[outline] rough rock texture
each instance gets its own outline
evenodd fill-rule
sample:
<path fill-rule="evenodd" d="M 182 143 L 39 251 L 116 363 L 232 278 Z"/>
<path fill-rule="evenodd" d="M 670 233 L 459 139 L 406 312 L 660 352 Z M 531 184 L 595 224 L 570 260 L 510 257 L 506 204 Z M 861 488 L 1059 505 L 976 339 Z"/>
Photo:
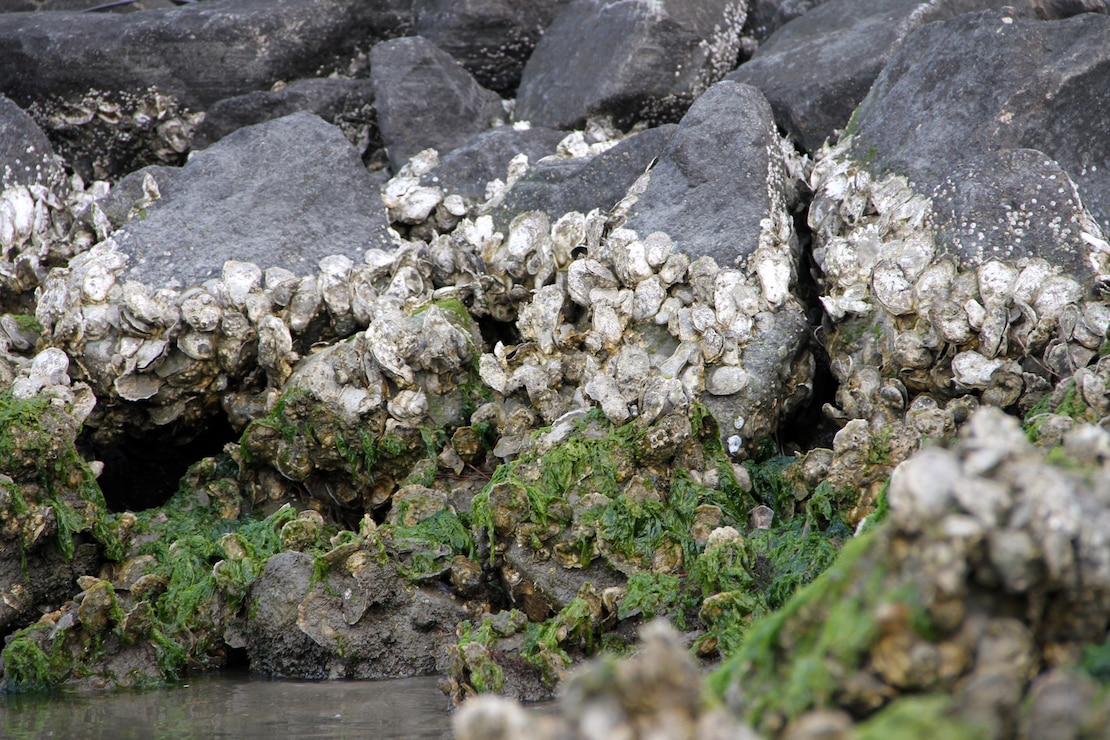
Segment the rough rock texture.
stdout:
<path fill-rule="evenodd" d="M 454 636 L 454 625 L 466 616 L 459 603 L 437 591 L 412 587 L 399 576 L 394 566 L 375 561 L 373 551 L 356 549 L 335 564 L 321 581 L 314 576 L 314 557 L 296 552 L 285 552 L 272 557 L 253 586 L 246 631 L 250 638 L 248 652 L 253 668 L 275 676 L 366 679 L 426 675 L 445 668 L 445 641 Z"/>
<path fill-rule="evenodd" d="M 503 119 L 505 112 L 498 94 L 481 87 L 467 71 L 448 54 L 420 36 L 388 40 L 375 46 L 370 53 L 371 77 L 377 97 L 378 124 L 395 173 L 417 152 L 431 147 L 443 155 L 462 145 L 471 137 Z"/>
<path fill-rule="evenodd" d="M 55 608 L 76 592 L 74 579 L 97 565 L 97 546 L 82 543 L 83 535 L 95 529 L 100 536 L 114 534 L 107 522 L 107 510 L 93 472 L 74 448 L 79 426 L 95 402 L 88 385 L 71 383 L 66 373 L 68 359 L 59 350 L 51 349 L 39 354 L 0 394 L 0 502 L 0 536 L 6 544 L 0 551 L 0 629 L 6 633 Z"/>
<path fill-rule="evenodd" d="M 722 266 L 744 265 L 758 247 L 773 248 L 769 243 L 778 243 L 788 263 L 796 261 L 797 245 L 788 242 L 792 227 L 793 183 L 798 175 L 787 170 L 795 161 L 776 131 L 770 108 L 762 94 L 751 86 L 725 82 L 710 88 L 687 112 L 651 170 L 649 182 L 628 215 L 625 227 L 645 234 L 665 230 L 674 242 L 676 249 L 693 257 L 710 256 Z"/>
<path fill-rule="evenodd" d="M 408 22 L 405 3 L 387 1 L 369 3 L 358 0 L 239 0 L 217 3 L 203 2 L 166 10 L 153 10 L 124 16 L 68 13 L 0 14 L 0 44 L 9 51 L 0 60 L 0 91 L 24 105 L 55 100 L 75 104 L 90 90 L 141 95 L 152 86 L 189 108 L 201 110 L 221 99 L 268 87 L 280 80 L 299 79 L 346 62 L 359 47 L 365 52 L 374 41 L 402 32 Z"/>
<path fill-rule="evenodd" d="M 700 3 L 590 0 L 577 0 L 569 4 L 545 32 L 525 67 L 517 97 L 516 119 L 556 128 L 580 126 L 589 116 L 609 115 L 623 127 L 641 118 L 657 122 L 675 120 L 699 94 L 733 67 L 739 48 L 739 35 L 745 19 L 747 4 L 744 0 L 714 0 Z"/>
<path fill-rule="evenodd" d="M 21 111 L 3 105 L 0 208 L 0 540 L 0 689 L 152 685 L 247 655 L 255 671 L 301 677 L 412 675 L 435 670 L 455 703 L 489 691 L 531 699 L 565 696 L 545 719 L 477 703 L 458 729 L 478 736 L 971 737 L 1097 733 L 1105 726 L 1110 584 L 1106 554 L 1110 397 L 1110 310 L 1102 290 L 1110 249 L 1099 221 L 1105 16 L 1102 0 L 1059 0 L 906 28 L 960 3 L 904 3 L 912 23 L 878 29 L 902 41 L 841 142 L 801 155 L 775 132 L 770 107 L 755 87 L 716 79 L 698 62 L 637 56 L 688 87 L 664 90 L 614 124 L 603 112 L 572 132 L 504 124 L 414 153 L 388 177 L 368 97 L 370 32 L 330 62 L 263 82 L 268 55 L 236 82 L 214 58 L 209 123 L 222 137 L 189 157 L 202 111 L 164 90 L 83 90 L 63 108 L 46 93 L 26 102 L 49 147 Z M 623 1 L 566 5 L 600 19 L 559 50 L 563 57 L 681 49 L 717 4 Z M 256 0 L 212 0 L 187 9 L 141 10 L 113 19 L 120 30 L 168 24 L 152 63 L 210 55 L 211 39 L 190 24 L 262 11 Z M 399 30 L 412 14 L 448 39 L 477 18 L 510 18 L 494 35 L 506 39 L 558 4 L 421 2 L 394 9 Z M 273 36 L 274 48 L 319 48 L 335 23 L 388 7 L 319 0 L 303 37 Z M 639 626 L 663 615 L 682 633 L 644 632 L 639 659 L 603 660 L 575 679 L 571 668 L 602 651 L 635 653 Z M 103 26 L 103 16 L 23 14 L 25 28 Z M 699 54 L 735 47 L 737 27 L 723 23 L 700 34 Z M 600 47 L 605 15 L 655 20 Z M 392 47 L 422 47 L 470 91 L 476 83 L 424 41 L 407 39 Z M 445 104 L 439 81 L 403 91 L 409 102 Z M 392 126 L 432 130 L 415 113 L 384 105 Z M 32 143 L 51 176 L 32 183 L 24 156 Z M 276 30 L 298 2 L 267 3 Z M 481 67 L 492 76 L 510 69 L 515 52 Z M 55 55 L 55 46 L 29 43 L 12 53 Z M 807 3 L 765 2 L 762 11 L 793 12 Z M 681 123 L 657 126 L 660 99 Z M 702 684 L 695 665 L 724 667 Z M 624 79 L 610 69 L 582 86 Z M 212 258 L 183 257 L 190 244 Z M 168 483 L 144 478 L 157 465 Z"/>
<path fill-rule="evenodd" d="M 507 0 L 417 0 L 413 4 L 413 32 L 424 37 L 459 61 L 483 86 L 507 97 L 514 96 L 524 65 L 544 31 L 570 0 L 533 0 L 529 2 L 515 2 Z"/>
<path fill-rule="evenodd" d="M 1010 137 L 1006 122 L 1034 121 L 1060 94 L 1056 62 L 1045 56 L 1019 82 L 988 63 L 1003 49 L 1041 42 L 1043 34 L 1062 34 L 1064 38 L 1105 37 L 1110 19 L 1093 13 L 1055 22 L 1017 19 L 990 11 L 923 27 L 910 36 L 862 105 L 850 138 L 822 156 L 810 179 L 816 195 L 808 217 L 815 234 L 814 258 L 822 274 L 822 301 L 837 329 L 827 343 L 840 384 L 836 403 L 849 418 L 872 418 L 885 407 L 899 417 L 922 392 L 937 400 L 970 393 L 992 404 L 1030 409 L 1056 384 L 1096 357 L 1108 327 L 1097 286 L 1110 272 L 1110 250 L 1103 232 L 1085 204 L 1100 200 L 1100 165 L 1085 165 L 1088 150 L 1102 146 L 1096 136 L 1042 142 L 1076 171 Z M 959 90 L 982 88 L 991 92 L 972 99 L 989 108 L 988 119 L 968 118 Z M 916 65 L 923 44 L 935 49 L 930 64 Z M 1084 173 L 1094 183 L 1090 198 L 1075 183 Z M 1059 115 L 1085 117 L 1086 105 L 1074 105 Z M 984 60 L 964 67 L 965 53 L 984 54 Z M 1048 92 L 1026 96 L 1029 79 Z M 1097 75 L 1087 81 L 1096 97 L 1101 84 Z M 1013 39 L 1004 47 L 995 46 L 995 36 Z M 969 123 L 973 119 L 997 121 L 984 127 Z M 876 365 L 895 371 L 881 378 Z M 932 70 L 947 68 L 943 82 Z"/>
<path fill-rule="evenodd" d="M 969 420 L 955 449 L 926 448 L 896 470 L 889 486 L 890 521 L 877 532 L 847 548 L 837 566 L 798 598 L 792 608 L 754 628 L 749 640 L 724 670 L 718 686 L 733 709 L 765 731 L 780 731 L 784 723 L 801 721 L 811 709 L 836 708 L 866 716 L 879 711 L 868 725 L 890 722 L 923 699 L 912 694 L 932 691 L 933 716 L 982 736 L 1013 737 L 1020 703 L 1031 680 L 1045 668 L 1076 660 L 1084 642 L 1101 642 L 1106 634 L 1106 603 L 1110 590 L 1102 522 L 1108 515 L 1107 432 L 1090 426 L 1075 429 L 1064 441 L 1065 465 L 1053 464 L 1028 442 L 1017 421 L 996 409 L 982 409 Z M 774 692 L 780 679 L 795 687 L 794 692 Z"/>
<path fill-rule="evenodd" d="M 0 167 L 0 192 L 12 186 L 27 186 L 38 185 L 50 188 L 59 185 L 65 177 L 62 161 L 55 155 L 51 144 L 32 118 L 10 99 L 0 94 Z"/>
<path fill-rule="evenodd" d="M 1079 195 L 1105 232 L 1110 227 L 1110 140 L 1094 133 L 1106 128 L 1100 110 L 1110 97 L 1110 81 L 1105 71 L 1110 65 L 1110 17 L 1100 13 L 1086 13 L 1053 23 L 1017 18 L 1000 11 L 965 16 L 919 29 L 911 35 L 880 77 L 856 117 L 854 154 L 862 160 L 874 149 L 869 161 L 877 172 L 893 171 L 907 176 L 924 195 L 934 188 L 950 192 L 966 186 L 963 176 L 953 177 L 971 152 L 982 155 L 1028 148 L 1041 151 L 1058 164 L 1077 186 Z M 983 248 L 987 254 L 1022 236 L 1014 228 L 1051 227 L 1054 215 L 1062 218 L 1066 229 L 1070 209 L 1051 204 L 1069 200 L 1070 184 L 1061 182 L 1053 189 L 1033 172 L 1025 176 L 1044 185 L 1038 203 L 1015 202 L 1018 213 L 1035 212 L 1038 218 L 1028 225 L 1016 223 L 1004 232 L 988 231 Z M 975 194 L 940 196 L 952 200 L 953 226 L 965 244 L 985 224 L 962 203 L 976 198 Z M 1008 175 L 1003 171 L 996 176 L 1005 185 Z M 964 223 L 978 221 L 977 231 Z M 989 166 L 978 173 L 989 175 Z"/>
<path fill-rule="evenodd" d="M 85 179 L 116 177 L 149 163 L 181 164 L 204 110 L 222 99 L 271 88 L 275 83 L 345 70 L 376 41 L 404 33 L 411 21 L 406 3 L 345 0 L 232 0 L 218 3 L 206 2 L 129 14 L 33 13 L 0 14 L 0 46 L 8 50 L 0 59 L 0 91 L 26 107 L 61 152 Z"/>
<path fill-rule="evenodd" d="M 203 122 L 197 127 L 192 144 L 195 149 L 203 148 L 238 129 L 302 111 L 312 112 L 341 129 L 355 148 L 365 156 L 371 146 L 381 146 L 374 108 L 373 84 L 368 80 L 329 78 L 311 78 L 280 85 L 270 90 L 254 91 L 221 100 L 207 107 Z"/>
<path fill-rule="evenodd" d="M 314 270 L 321 257 L 342 254 L 359 262 L 368 248 L 390 248 L 384 215 L 373 181 L 366 172 L 356 151 L 337 129 L 311 113 L 300 113 L 241 130 L 191 158 L 188 164 L 159 191 L 160 195 L 113 237 L 131 261 L 128 277 L 159 287 L 175 283 L 181 288 L 219 275 L 225 260 L 251 260 L 263 268 L 282 267 L 300 276 Z M 175 234 L 172 245 L 165 243 L 166 232 Z"/>
<path fill-rule="evenodd" d="M 540 127 L 533 127 L 517 124 L 513 126 L 501 126 L 479 134 L 466 143 L 441 157 L 438 165 L 422 177 L 422 184 L 441 187 L 447 193 L 457 193 L 471 203 L 483 201 L 486 196 L 486 185 L 496 179 L 505 180 L 508 162 L 519 154 L 524 154 L 532 164 L 545 157 L 554 154 L 559 143 L 566 137 L 568 132 Z"/>
<path fill-rule="evenodd" d="M 918 26 L 971 11 L 1006 4 L 989 0 L 932 0 L 926 4 L 900 0 L 829 0 L 787 23 L 762 43 L 751 59 L 729 74 L 728 79 L 753 85 L 761 89 L 771 103 L 777 123 L 807 150 L 814 151 L 837 130 L 846 126 L 854 110 L 867 93 L 872 83 L 908 34 Z"/>

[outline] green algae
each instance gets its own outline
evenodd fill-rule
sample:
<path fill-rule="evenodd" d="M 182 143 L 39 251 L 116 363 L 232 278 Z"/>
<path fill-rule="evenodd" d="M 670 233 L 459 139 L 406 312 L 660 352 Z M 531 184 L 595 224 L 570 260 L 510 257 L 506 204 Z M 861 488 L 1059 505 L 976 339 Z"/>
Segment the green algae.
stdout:
<path fill-rule="evenodd" d="M 828 706 L 841 680 L 858 668 L 877 636 L 873 610 L 882 603 L 903 599 L 903 594 L 887 592 L 885 568 L 872 545 L 880 531 L 859 536 L 846 543 L 832 566 L 788 600 L 781 608 L 752 624 L 735 654 L 710 676 L 709 687 L 721 700 L 734 688 L 742 687 L 739 709 L 757 728 L 773 717 L 794 718 L 814 707 Z"/>
<path fill-rule="evenodd" d="M 1110 640 L 1099 644 L 1085 645 L 1079 665 L 1080 670 L 1096 679 L 1105 686 L 1110 685 Z"/>
<path fill-rule="evenodd" d="M 418 582 L 440 575 L 448 568 L 453 557 L 461 555 L 471 559 L 476 558 L 476 547 L 468 519 L 448 509 L 444 509 L 424 518 L 414 525 L 388 524 L 380 525 L 379 530 L 388 547 L 395 555 L 398 572 L 411 581 Z M 403 511 L 399 519 L 405 519 Z M 408 502 L 401 502 L 402 508 Z"/>
<path fill-rule="evenodd" d="M 557 614 L 541 623 L 528 623 L 520 653 L 525 660 L 540 671 L 543 681 L 549 686 L 555 685 L 572 663 L 566 648 L 578 649 L 588 656 L 594 655 L 601 646 L 600 628 L 600 605 L 590 585 L 586 584 L 572 600 Z"/>
<path fill-rule="evenodd" d="M 948 740 L 977 740 L 991 735 L 990 728 L 955 715 L 952 709 L 952 697 L 944 695 L 931 694 L 929 695 L 903 697 L 891 703 L 866 721 L 858 725 L 855 730 L 856 740 L 926 740 L 939 737 Z"/>

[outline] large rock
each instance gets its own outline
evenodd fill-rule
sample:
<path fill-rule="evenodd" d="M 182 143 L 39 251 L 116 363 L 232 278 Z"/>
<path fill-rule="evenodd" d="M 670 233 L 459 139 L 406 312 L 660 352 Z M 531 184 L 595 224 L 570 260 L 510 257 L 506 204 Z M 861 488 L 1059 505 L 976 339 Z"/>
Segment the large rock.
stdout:
<path fill-rule="evenodd" d="M 528 3 L 509 0 L 418 0 L 413 3 L 414 31 L 447 52 L 467 68 L 483 86 L 509 97 L 514 96 L 525 63 L 545 29 L 570 0 L 532 0 Z"/>
<path fill-rule="evenodd" d="M 208 108 L 203 121 L 197 128 L 193 148 L 203 148 L 238 129 L 302 111 L 308 111 L 341 128 L 355 147 L 364 154 L 370 144 L 381 140 L 376 128 L 373 107 L 374 100 L 373 85 L 369 80 L 332 78 L 328 77 L 298 80 L 278 89 L 253 91 L 219 101 Z"/>
<path fill-rule="evenodd" d="M 370 3 L 357 0 L 227 0 L 122 15 L 98 13 L 0 13 L 0 91 L 28 109 L 61 154 L 84 179 L 112 179 L 149 164 L 182 164 L 203 110 L 223 99 L 273 87 L 274 83 L 348 70 L 375 41 L 406 32 L 410 13 L 399 0 Z"/>
<path fill-rule="evenodd" d="M 752 59 L 728 75 L 728 79 L 751 84 L 763 90 L 774 110 L 777 122 L 808 150 L 815 150 L 838 129 L 843 128 L 875 79 L 909 32 L 923 24 L 971 11 L 1005 4 L 1000 0 L 935 0 L 925 3 L 907 0 L 829 0 L 783 26 L 762 44 Z"/>
<path fill-rule="evenodd" d="M 1110 249 L 1104 230 L 1108 208 L 1107 146 L 1104 120 L 1089 103 L 1110 95 L 1105 76 L 1110 19 L 1093 13 L 1053 22 L 1015 17 L 1007 11 L 990 11 L 923 26 L 908 37 L 861 104 L 849 137 L 824 154 L 813 169 L 814 200 L 809 212 L 824 305 L 836 327 L 826 343 L 839 384 L 837 403 L 847 418 L 901 417 L 906 411 L 953 396 L 970 396 L 985 403 L 1029 411 L 1056 385 L 1098 359 L 1110 321 L 1099 287 L 1110 275 Z M 1091 399 L 1104 380 L 1085 380 Z"/>
<path fill-rule="evenodd" d="M 369 3 L 362 0 L 233 0 L 226 2 L 204 2 L 166 10 L 156 10 L 122 16 L 100 14 L 50 13 L 0 15 L 0 46 L 6 50 L 0 58 L 0 90 L 22 104 L 52 100 L 77 101 L 89 90 L 140 94 L 152 86 L 190 108 L 203 109 L 220 99 L 271 86 L 276 81 L 311 76 L 349 60 L 358 48 L 367 49 L 374 41 L 402 32 L 409 21 L 406 3 L 393 0 Z"/>
<path fill-rule="evenodd" d="M 391 40 L 378 44 L 370 51 L 371 76 L 377 97 L 378 124 L 395 172 L 415 154 L 428 147 L 446 153 L 464 144 L 472 136 L 504 118 L 505 112 L 498 95 L 481 87 L 466 70 L 447 54 L 422 37 L 416 36 Z"/>
<path fill-rule="evenodd" d="M 314 557 L 290 551 L 273 556 L 252 588 L 251 618 L 248 623 L 248 651 L 253 669 L 277 676 L 305 678 L 381 678 L 424 675 L 445 669 L 446 641 L 454 636 L 455 624 L 466 616 L 459 604 L 440 592 L 408 586 L 399 576 L 394 565 L 377 563 L 369 550 L 358 551 L 321 579 L 316 578 Z"/>
<path fill-rule="evenodd" d="M 1106 232 L 1110 227 L 1110 145 L 1102 101 L 1110 100 L 1110 18 L 1092 12 L 1052 23 L 1021 19 L 1003 12 L 974 14 L 923 27 L 906 39 L 861 106 L 853 128 L 855 157 L 867 158 L 875 171 L 904 173 L 924 194 L 933 189 L 968 191 L 966 175 L 952 176 L 967 166 L 968 155 L 1035 148 L 1052 158 L 1078 186 L 1079 195 Z M 1018 229 L 1037 228 L 1057 213 L 1067 222 L 1068 185 L 1059 175 L 1039 177 L 1030 169 L 1024 177 L 1038 182 L 1041 198 L 1013 204 L 1031 221 L 994 230 L 995 223 L 957 205 L 976 195 L 956 196 L 957 229 L 967 238 L 981 231 L 991 234 L 984 245 L 987 251 L 1023 237 Z M 1020 183 L 1022 177 L 979 166 L 980 188 L 990 181 Z M 1042 234 L 1027 234 L 1031 246 Z M 979 230 L 968 228 L 971 220 L 979 223 Z"/>
<path fill-rule="evenodd" d="M 609 210 L 622 198 L 632 184 L 664 150 L 676 126 L 668 124 L 641 132 L 625 139 L 610 149 L 585 160 L 580 158 L 556 159 L 539 163 L 518 180 L 492 215 L 499 226 L 506 226 L 517 213 L 533 210 L 543 211 L 556 218 L 570 211 L 587 212 L 595 208 Z"/>
<path fill-rule="evenodd" d="M 518 93 L 516 118 L 559 129 L 577 126 L 590 116 L 610 115 L 621 125 L 644 119 L 656 122 L 677 119 L 693 99 L 732 68 L 739 49 L 739 35 L 746 16 L 746 0 L 714 0 L 692 4 L 673 0 L 621 2 L 602 0 L 576 0 L 565 9 L 547 30 L 526 65 Z"/>
<path fill-rule="evenodd" d="M 218 276 L 225 260 L 253 261 L 263 268 L 283 267 L 301 276 L 315 270 L 320 258 L 341 253 L 360 263 L 367 248 L 391 248 L 383 208 L 376 186 L 360 161 L 359 155 L 337 129 L 311 113 L 301 113 L 241 130 L 195 155 L 176 177 L 169 180 L 159 198 L 115 235 L 117 243 L 131 258 L 130 277 L 158 286 L 175 282 L 185 286 Z"/>
<path fill-rule="evenodd" d="M 656 231 L 666 231 L 675 243 L 676 249 L 693 257 L 711 256 L 722 266 L 735 266 L 745 259 L 759 246 L 764 219 L 773 218 L 776 223 L 786 218 L 785 210 L 794 197 L 792 181 L 787 172 L 782 142 L 776 130 L 770 107 L 760 91 L 750 86 L 727 81 L 718 84 L 700 97 L 685 115 L 651 172 L 650 183 L 629 215 L 626 226 L 644 235 Z"/>

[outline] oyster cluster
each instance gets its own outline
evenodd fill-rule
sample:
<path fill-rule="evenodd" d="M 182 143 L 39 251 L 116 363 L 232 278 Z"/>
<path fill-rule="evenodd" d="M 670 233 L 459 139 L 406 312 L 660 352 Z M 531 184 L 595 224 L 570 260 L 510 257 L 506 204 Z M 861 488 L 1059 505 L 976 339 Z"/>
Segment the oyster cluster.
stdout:
<path fill-rule="evenodd" d="M 68 259 L 89 247 L 105 235 L 110 228 L 106 219 L 98 223 L 89 223 L 83 218 L 93 201 L 108 195 L 110 184 L 99 180 L 88 185 L 76 174 L 66 178 L 59 173 L 58 177 L 30 184 L 12 184 L 0 194 L 0 292 L 4 297 L 1 307 L 20 308 L 20 297 L 29 298 L 51 268 L 65 264 Z"/>
<path fill-rule="evenodd" d="M 834 648 L 795 655 L 778 666 L 757 637 L 735 657 L 726 694 L 731 708 L 757 720 L 764 731 L 801 718 L 807 710 L 830 707 L 867 715 L 889 704 L 892 712 L 903 696 L 926 690 L 946 695 L 951 714 L 992 736 L 1013 736 L 1019 706 L 1032 680 L 1044 670 L 1079 662 L 1084 645 L 1104 641 L 1110 584 L 1105 531 L 1110 509 L 1110 435 L 1099 427 L 1081 423 L 1062 436 L 1062 444 L 1053 454 L 1031 444 L 1016 419 L 988 406 L 975 412 L 961 429 L 958 443 L 951 450 L 934 446 L 922 450 L 898 467 L 889 482 L 889 520 L 879 531 L 852 544 L 821 588 L 806 595 L 816 603 L 764 628 L 777 631 L 766 645 L 813 644 L 806 641 L 830 628 L 806 615 L 825 614 L 836 604 L 852 603 L 857 623 L 871 625 Z M 814 670 L 841 677 L 825 687 L 816 679 L 805 701 L 784 700 L 765 693 L 778 679 L 808 681 L 800 672 Z M 1084 720 L 1081 714 L 1067 721 L 1079 726 Z"/>
<path fill-rule="evenodd" d="M 112 92 L 91 89 L 79 99 L 40 100 L 32 103 L 27 110 L 51 138 L 59 152 L 86 178 L 99 180 L 113 178 L 149 164 L 181 164 L 192 145 L 196 128 L 204 121 L 204 112 L 190 112 L 174 98 L 152 87 L 140 93 Z"/>
<path fill-rule="evenodd" d="M 1079 275 L 1053 265 L 1046 257 L 1053 244 L 1003 256 L 955 254 L 935 240 L 931 199 L 914 192 L 903 176 L 876 177 L 850 155 L 851 137 L 824 151 L 812 171 L 811 184 L 815 193 L 808 220 L 814 233 L 814 258 L 822 273 L 822 302 L 834 328 L 827 340 L 832 369 L 840 384 L 832 413 L 843 419 L 897 417 L 905 413 L 915 398 L 925 393 L 939 403 L 954 396 L 975 395 L 985 404 L 1029 410 L 1059 381 L 1089 364 L 1102 351 L 1110 324 L 1110 310 L 1095 290 L 1110 273 L 1110 247 L 1094 219 L 1084 210 L 1080 244 L 1091 272 Z"/>

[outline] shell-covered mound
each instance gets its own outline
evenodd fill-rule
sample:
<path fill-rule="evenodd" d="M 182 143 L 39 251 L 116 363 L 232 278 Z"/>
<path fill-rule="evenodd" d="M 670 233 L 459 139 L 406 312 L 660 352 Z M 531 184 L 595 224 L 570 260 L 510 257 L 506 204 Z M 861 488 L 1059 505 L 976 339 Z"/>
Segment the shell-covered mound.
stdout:
<path fill-rule="evenodd" d="M 1097 426 L 1078 424 L 1051 450 L 1032 445 L 1017 420 L 989 407 L 977 411 L 965 425 L 955 446 L 925 448 L 898 467 L 891 479 L 885 520 L 846 544 L 835 564 L 773 614 L 752 624 L 739 648 L 708 681 L 714 699 L 704 703 L 679 676 L 692 670 L 686 655 L 658 630 L 647 636 L 638 655 L 627 660 L 598 662 L 571 674 L 556 717 L 525 714 L 505 700 L 476 703 L 458 714 L 455 728 L 463 738 L 500 727 L 545 738 L 585 734 L 600 724 L 634 733 L 667 726 L 674 737 L 758 736 L 801 737 L 849 736 L 860 737 L 918 736 L 926 727 L 950 737 L 1031 737 L 1048 730 L 1074 736 L 1100 732 L 1110 704 L 1103 687 L 1110 575 L 1104 531 L 1110 511 L 1110 434 Z M 1071 691 L 1067 716 L 1058 713 L 1059 701 Z M 706 709 L 722 700 L 728 711 Z"/>

